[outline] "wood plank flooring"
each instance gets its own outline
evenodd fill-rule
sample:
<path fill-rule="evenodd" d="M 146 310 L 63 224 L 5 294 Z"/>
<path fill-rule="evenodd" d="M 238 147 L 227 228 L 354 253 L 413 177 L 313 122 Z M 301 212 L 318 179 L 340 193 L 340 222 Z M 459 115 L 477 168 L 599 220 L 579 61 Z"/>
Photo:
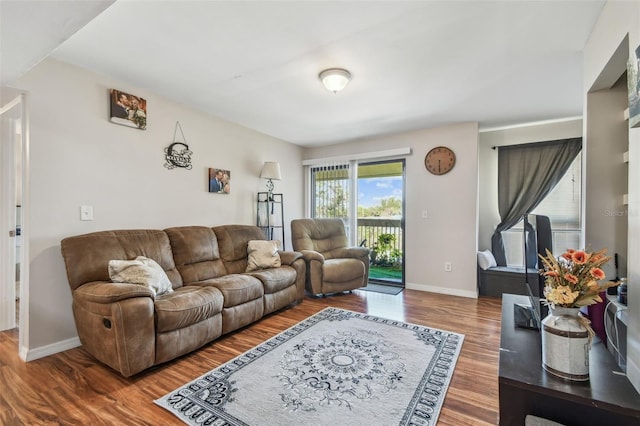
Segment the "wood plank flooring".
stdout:
<path fill-rule="evenodd" d="M 498 365 L 500 330 L 501 300 L 497 298 L 471 299 L 410 290 L 406 290 L 396 296 L 361 291 L 319 299 L 306 298 L 302 303 L 271 315 L 252 325 L 224 337 L 192 353 L 127 379 L 96 361 L 80 347 L 27 363 L 18 358 L 18 332 L 13 330 L 0 333 L 0 425 L 182 425 L 175 417 L 154 404 L 153 400 L 214 368 L 328 306 L 332 306 L 465 334 L 464 344 L 437 425 L 449 426 L 476 425 L 496 425 L 498 421 Z"/>

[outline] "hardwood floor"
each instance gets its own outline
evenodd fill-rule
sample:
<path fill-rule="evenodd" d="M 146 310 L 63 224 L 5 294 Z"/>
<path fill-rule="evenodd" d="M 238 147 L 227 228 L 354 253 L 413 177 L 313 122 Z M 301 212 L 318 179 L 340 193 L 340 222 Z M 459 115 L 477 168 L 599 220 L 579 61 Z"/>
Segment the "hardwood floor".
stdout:
<path fill-rule="evenodd" d="M 437 425 L 495 425 L 498 421 L 498 365 L 500 330 L 501 300 L 497 298 L 471 299 L 410 290 L 406 290 L 396 296 L 358 291 L 353 293 L 318 299 L 307 298 L 300 304 L 271 315 L 254 324 L 220 339 L 192 353 L 127 379 L 96 361 L 80 347 L 27 363 L 18 358 L 17 330 L 0 332 L 0 425 L 177 425 L 184 424 L 152 401 L 216 367 L 291 326 L 328 306 L 332 306 L 465 334 L 463 347 Z"/>

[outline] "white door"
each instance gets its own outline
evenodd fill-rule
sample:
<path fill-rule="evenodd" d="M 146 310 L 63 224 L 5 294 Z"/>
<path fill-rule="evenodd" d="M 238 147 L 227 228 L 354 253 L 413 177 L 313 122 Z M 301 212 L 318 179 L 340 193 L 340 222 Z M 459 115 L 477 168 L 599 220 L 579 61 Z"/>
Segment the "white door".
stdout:
<path fill-rule="evenodd" d="M 17 327 L 16 310 L 16 282 L 20 282 L 22 273 L 25 268 L 25 264 L 22 260 L 24 253 L 22 248 L 20 232 L 17 225 L 22 219 L 18 217 L 22 209 L 16 207 L 22 203 L 21 197 L 22 193 L 22 154 L 24 126 L 23 113 L 23 97 L 19 96 L 0 108 L 0 163 L 1 167 L 0 202 L 0 331 Z"/>

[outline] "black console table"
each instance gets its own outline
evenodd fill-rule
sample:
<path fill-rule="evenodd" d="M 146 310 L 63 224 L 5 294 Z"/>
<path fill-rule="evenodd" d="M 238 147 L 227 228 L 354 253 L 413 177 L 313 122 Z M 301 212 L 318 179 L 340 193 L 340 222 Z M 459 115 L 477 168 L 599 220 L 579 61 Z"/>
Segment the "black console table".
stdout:
<path fill-rule="evenodd" d="M 523 425 L 527 414 L 544 418 L 569 426 L 640 425 L 640 396 L 626 377 L 618 367 L 613 357 L 600 340 L 594 341 L 590 353 L 590 380 L 586 382 L 567 381 L 548 373 L 543 369 L 541 359 L 541 340 L 539 331 L 519 328 L 514 326 L 513 307 L 514 303 L 529 304 L 529 297 L 504 293 L 502 300 L 502 314 L 499 365 L 499 403 L 500 419 L 499 424 L 504 426 Z"/>

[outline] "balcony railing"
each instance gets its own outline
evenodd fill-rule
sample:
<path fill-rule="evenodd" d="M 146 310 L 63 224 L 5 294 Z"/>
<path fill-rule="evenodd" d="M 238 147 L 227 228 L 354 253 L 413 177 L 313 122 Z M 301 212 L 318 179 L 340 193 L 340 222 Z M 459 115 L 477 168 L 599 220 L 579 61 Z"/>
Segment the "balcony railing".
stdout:
<path fill-rule="evenodd" d="M 375 218 L 357 218 L 357 235 L 359 244 L 372 249 L 371 256 L 371 267 L 369 276 L 371 280 L 399 284 L 403 282 L 401 266 L 404 260 L 402 251 L 403 239 L 401 224 L 401 219 Z M 383 243 L 381 245 L 380 238 L 382 236 Z"/>
<path fill-rule="evenodd" d="M 392 249 L 396 249 L 402 252 L 403 239 L 400 219 L 376 218 L 357 218 L 357 243 L 366 247 L 373 248 L 375 243 L 378 241 L 378 237 L 383 234 L 390 234 L 394 236 L 394 239 L 392 243 Z"/>

